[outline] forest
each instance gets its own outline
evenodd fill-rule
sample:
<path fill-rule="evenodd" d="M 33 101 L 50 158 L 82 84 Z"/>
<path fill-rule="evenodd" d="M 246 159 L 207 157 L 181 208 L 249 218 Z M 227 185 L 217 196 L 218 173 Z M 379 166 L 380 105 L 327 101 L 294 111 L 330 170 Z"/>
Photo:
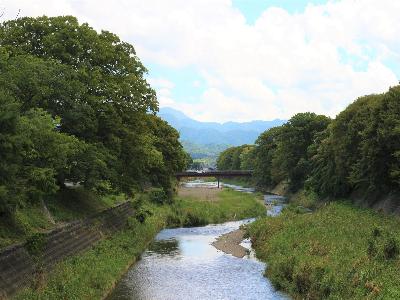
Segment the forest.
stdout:
<path fill-rule="evenodd" d="M 129 195 L 152 186 L 160 188 L 167 194 L 171 193 L 174 180 L 174 173 L 185 168 L 189 160 L 180 143 L 178 132 L 157 116 L 158 106 L 156 94 L 145 78 L 146 69 L 137 56 L 133 46 L 120 40 L 115 34 L 105 31 L 98 32 L 87 24 L 79 24 L 75 17 L 45 17 L 24 18 L 3 22 L 0 27 L 0 216 L 11 218 L 19 208 L 39 204 L 63 190 L 67 184 L 80 186 L 99 195 L 109 193 L 123 193 Z"/>
<path fill-rule="evenodd" d="M 267 190 L 282 182 L 286 182 L 291 192 L 295 192 L 301 189 L 314 193 L 321 199 L 345 197 L 358 192 L 370 199 L 376 198 L 383 194 L 396 193 L 400 191 L 400 86 L 393 86 L 386 93 L 364 96 L 359 98 L 333 119 L 325 116 L 307 112 L 297 114 L 283 125 L 269 129 L 261 134 L 256 141 L 255 145 L 246 145 L 230 148 L 221 153 L 217 161 L 217 168 L 226 170 L 241 169 L 254 170 L 253 183 L 261 189 Z"/>

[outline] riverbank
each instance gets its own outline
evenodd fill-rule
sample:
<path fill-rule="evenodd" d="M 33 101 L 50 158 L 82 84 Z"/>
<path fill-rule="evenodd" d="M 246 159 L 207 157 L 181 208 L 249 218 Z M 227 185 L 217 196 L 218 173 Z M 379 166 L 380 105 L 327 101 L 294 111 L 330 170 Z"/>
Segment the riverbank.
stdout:
<path fill-rule="evenodd" d="M 78 187 L 79 188 L 66 188 L 58 192 L 54 197 L 46 199 L 42 204 L 33 204 L 17 208 L 12 216 L 1 216 L 0 221 L 0 249 L 16 243 L 23 242 L 36 234 L 46 232 L 61 226 L 66 222 L 87 217 L 114 206 L 127 200 L 127 198 L 124 194 L 114 195 L 112 194 L 99 196 L 94 193 Z"/>
<path fill-rule="evenodd" d="M 130 219 L 125 229 L 96 244 L 92 249 L 84 253 L 70 258 L 59 264 L 48 274 L 38 274 L 38 278 L 34 286 L 17 295 L 15 299 L 100 299 L 105 297 L 119 279 L 126 271 L 140 256 L 149 243 L 161 229 L 166 227 L 197 226 L 258 216 L 265 213 L 265 207 L 259 203 L 256 196 L 223 189 L 217 196 L 217 201 L 208 201 L 200 200 L 195 197 L 177 197 L 172 205 L 158 205 L 151 203 L 146 195 L 141 195 L 139 201 L 141 205 L 135 218 Z"/>
<path fill-rule="evenodd" d="M 290 294 L 297 299 L 400 299 L 400 276 L 398 271 L 400 266 L 399 252 L 400 248 L 400 218 L 379 214 L 371 209 L 359 209 L 348 202 L 332 202 L 321 206 L 312 213 L 303 213 L 294 205 L 290 206 L 279 216 L 262 218 L 249 225 L 248 230 L 258 257 L 269 265 L 265 274 L 277 288 Z"/>

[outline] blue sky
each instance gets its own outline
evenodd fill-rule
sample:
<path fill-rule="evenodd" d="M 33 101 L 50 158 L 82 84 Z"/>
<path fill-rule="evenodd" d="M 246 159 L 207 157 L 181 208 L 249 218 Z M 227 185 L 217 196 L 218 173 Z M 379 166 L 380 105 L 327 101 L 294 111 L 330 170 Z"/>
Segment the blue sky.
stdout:
<path fill-rule="evenodd" d="M 207 83 L 203 79 L 201 75 L 196 67 L 175 68 L 155 63 L 148 62 L 151 77 L 160 77 L 168 79 L 172 82 L 174 87 L 170 89 L 168 97 L 174 99 L 175 104 L 167 103 L 162 103 L 165 105 L 177 106 L 182 108 L 183 106 L 178 104 L 195 104 L 208 87 Z M 331 3 L 339 2 L 341 1 L 309 0 L 232 0 L 232 7 L 239 10 L 241 15 L 246 19 L 246 24 L 250 26 L 254 25 L 264 12 L 272 8 L 281 8 L 290 15 L 301 15 L 309 6 L 322 6 Z M 366 40 L 360 39 L 357 44 L 362 48 L 359 53 L 355 53 L 344 47 L 337 46 L 336 50 L 338 58 L 338 62 L 350 68 L 355 72 L 365 73 L 369 71 L 370 63 L 379 60 L 379 54 L 373 43 Z M 382 66 L 386 67 L 398 78 L 400 78 L 400 63 L 397 57 L 388 57 L 381 60 Z M 270 83 L 269 88 L 276 93 L 278 87 Z M 329 109 L 329 105 L 322 103 L 321 106 Z M 327 113 L 332 116 L 340 110 Z M 226 89 L 223 94 L 233 94 Z M 284 111 L 284 109 L 278 107 L 277 111 Z M 363 95 L 363 93 L 359 94 L 354 94 L 355 97 Z M 346 99 L 348 103 L 356 98 L 351 99 Z M 380 92 L 384 89 L 377 90 L 372 92 Z M 340 109 L 346 106 L 341 104 Z M 394 83 L 394 77 L 392 77 L 392 83 Z M 196 87 L 192 83 L 197 82 Z M 304 90 L 309 89 L 305 85 Z"/>
<path fill-rule="evenodd" d="M 358 97 L 367 94 L 384 92 L 391 86 L 398 84 L 400 76 L 400 20 L 398 16 L 400 1 L 386 0 L 331 0 L 168 0 L 115 0 L 111 2 L 104 0 L 0 0 L 6 19 L 15 18 L 19 8 L 21 16 L 60 15 L 76 15 L 81 22 L 87 22 L 98 30 L 104 29 L 114 32 L 124 40 L 133 44 L 139 57 L 149 71 L 147 78 L 156 91 L 161 106 L 171 106 L 198 120 L 224 122 L 229 121 L 270 120 L 278 118 L 286 119 L 299 112 L 311 111 L 333 117 Z"/>
<path fill-rule="evenodd" d="M 315 5 L 319 4 L 323 4 L 327 2 L 326 0 L 232 0 L 233 6 L 239 9 L 245 17 L 249 24 L 253 24 L 259 18 L 263 11 L 270 7 L 279 7 L 284 9 L 291 13 L 299 13 L 303 12 L 307 5 L 313 4 Z"/>

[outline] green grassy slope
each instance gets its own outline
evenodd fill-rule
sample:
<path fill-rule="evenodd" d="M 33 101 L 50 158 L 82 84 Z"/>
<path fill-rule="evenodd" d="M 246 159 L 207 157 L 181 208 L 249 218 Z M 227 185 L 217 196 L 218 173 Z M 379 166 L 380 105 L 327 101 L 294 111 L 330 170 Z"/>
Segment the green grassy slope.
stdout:
<path fill-rule="evenodd" d="M 11 244 L 24 241 L 30 236 L 36 233 L 50 230 L 56 227 L 55 223 L 66 222 L 87 217 L 107 208 L 111 207 L 121 202 L 126 201 L 126 196 L 122 194 L 118 195 L 113 195 L 99 196 L 93 193 L 79 188 L 74 189 L 66 189 L 61 191 L 54 197 L 46 200 L 46 205 L 53 219 L 49 219 L 42 206 L 38 205 L 28 205 L 18 209 L 13 217 L 0 217 L 0 248 L 7 246 Z"/>
<path fill-rule="evenodd" d="M 288 209 L 281 215 L 275 218 L 267 217 L 258 220 L 249 227 L 249 233 L 253 241 L 258 257 L 268 264 L 266 274 L 277 288 L 284 290 L 299 299 L 400 299 L 400 261 L 399 257 L 400 221 L 397 217 L 388 217 L 368 209 L 357 208 L 345 202 L 338 203 L 330 203 L 310 214 L 298 214 L 296 209 Z"/>

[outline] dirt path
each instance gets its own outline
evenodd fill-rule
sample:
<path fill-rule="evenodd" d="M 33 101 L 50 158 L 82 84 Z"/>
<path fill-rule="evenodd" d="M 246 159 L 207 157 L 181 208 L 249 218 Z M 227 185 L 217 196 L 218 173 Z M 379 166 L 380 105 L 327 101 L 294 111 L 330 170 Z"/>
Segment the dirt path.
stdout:
<path fill-rule="evenodd" d="M 212 244 L 215 248 L 224 252 L 225 253 L 230 254 L 234 256 L 239 258 L 243 258 L 248 252 L 248 249 L 247 249 L 239 244 L 244 240 L 244 230 L 239 229 L 234 231 L 233 231 L 220 236 Z"/>

